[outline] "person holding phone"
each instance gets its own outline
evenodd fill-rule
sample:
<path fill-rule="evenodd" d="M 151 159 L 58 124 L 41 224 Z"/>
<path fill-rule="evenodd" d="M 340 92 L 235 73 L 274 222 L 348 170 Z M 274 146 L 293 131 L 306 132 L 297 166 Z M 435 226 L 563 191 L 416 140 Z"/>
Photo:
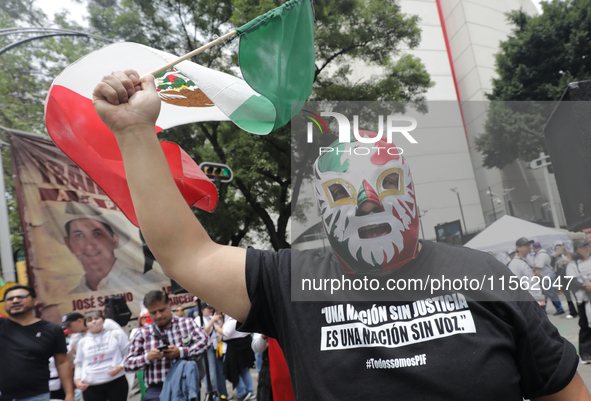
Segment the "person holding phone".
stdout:
<path fill-rule="evenodd" d="M 128 393 L 128 383 L 124 375 L 123 364 L 129 345 L 129 341 L 126 335 L 120 330 L 109 330 L 104 327 L 105 318 L 100 310 L 86 312 L 83 320 L 88 328 L 87 334 L 79 341 L 75 361 L 75 384 L 78 389 L 82 390 L 85 401 L 126 401 Z"/>
<path fill-rule="evenodd" d="M 144 297 L 143 302 L 149 313 L 153 323 L 140 328 L 131 339 L 131 343 L 124 366 L 126 372 L 136 372 L 144 369 L 144 381 L 148 386 L 143 401 L 158 401 L 165 379 L 174 363 L 179 359 L 187 359 L 205 352 L 208 346 L 208 336 L 196 323 L 193 319 L 173 315 L 168 296 L 165 292 L 157 290 L 148 292 Z"/>

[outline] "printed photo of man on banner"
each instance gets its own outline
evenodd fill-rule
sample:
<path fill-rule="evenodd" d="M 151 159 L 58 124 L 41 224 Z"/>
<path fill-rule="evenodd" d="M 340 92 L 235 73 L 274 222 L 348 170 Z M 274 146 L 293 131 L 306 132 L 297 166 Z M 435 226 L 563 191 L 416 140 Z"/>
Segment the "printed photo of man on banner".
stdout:
<path fill-rule="evenodd" d="M 84 311 L 105 308 L 105 297 L 112 295 L 122 295 L 132 313 L 132 318 L 139 316 L 141 299 L 148 291 L 170 287 L 170 280 L 163 274 L 159 265 L 145 250 L 139 231 L 96 184 L 49 140 L 40 136 L 10 133 L 16 190 L 25 240 L 28 278 L 30 283 L 35 286 L 40 301 L 42 318 L 59 324 L 64 314 L 74 311 Z"/>

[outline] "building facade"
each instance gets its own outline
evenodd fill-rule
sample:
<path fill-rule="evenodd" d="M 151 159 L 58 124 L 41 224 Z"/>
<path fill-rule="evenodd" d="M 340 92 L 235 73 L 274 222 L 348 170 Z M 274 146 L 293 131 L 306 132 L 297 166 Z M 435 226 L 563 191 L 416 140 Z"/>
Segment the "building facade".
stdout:
<path fill-rule="evenodd" d="M 404 154 L 411 165 L 421 219 L 421 238 L 436 239 L 435 226 L 460 219 L 463 232 L 480 231 L 505 214 L 540 223 L 554 224 L 543 169 L 531 170 L 526 163 L 516 161 L 502 170 L 483 168 L 482 155 L 476 150 L 474 140 L 483 132 L 488 103 L 484 94 L 492 92 L 492 79 L 495 75 L 495 54 L 499 52 L 499 43 L 507 39 L 513 28 L 507 21 L 506 13 L 520 8 L 530 15 L 537 15 L 537 10 L 531 0 L 399 0 L 402 11 L 407 14 L 419 16 L 422 38 L 419 46 L 405 51 L 421 59 L 435 84 L 426 94 L 431 115 L 445 115 L 444 120 L 430 117 L 420 119 L 419 127 L 412 133 L 419 144 L 404 144 Z M 320 243 L 303 245 L 306 241 L 297 238 L 308 229 L 306 235 L 310 240 L 321 241 L 320 230 L 311 228 L 319 219 L 309 218 L 304 225 L 292 222 L 292 235 L 295 247 L 303 248 L 316 247 Z M 380 72 L 372 67 L 359 63 L 353 66 L 354 80 L 363 80 Z M 565 222 L 554 178 L 550 173 L 550 184 L 559 226 L 564 226 Z M 311 191 L 305 190 L 305 196 L 311 197 Z"/>

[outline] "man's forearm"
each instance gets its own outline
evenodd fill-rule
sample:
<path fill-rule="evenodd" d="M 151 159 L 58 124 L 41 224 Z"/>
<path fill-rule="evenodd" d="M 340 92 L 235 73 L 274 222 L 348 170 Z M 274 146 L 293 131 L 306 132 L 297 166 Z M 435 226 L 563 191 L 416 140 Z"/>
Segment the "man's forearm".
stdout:
<path fill-rule="evenodd" d="M 127 70 L 126 72 L 116 71 L 102 79 L 93 92 L 93 103 L 99 116 L 115 135 L 122 155 L 129 189 L 140 227 L 148 245 L 167 276 L 182 284 L 188 291 L 199 296 L 217 308 L 245 320 L 251 305 L 247 291 L 245 277 L 246 250 L 217 244 L 212 241 L 187 204 L 177 187 L 155 132 L 155 125 L 160 109 L 161 101 L 154 85 L 154 77 L 147 75 L 138 82 L 137 71 Z"/>
<path fill-rule="evenodd" d="M 143 355 L 129 356 L 127 357 L 123 365 L 125 372 L 136 372 L 144 369 L 149 362 L 147 355 L 141 354 Z"/>
<path fill-rule="evenodd" d="M 73 381 L 73 375 L 72 366 L 67 356 L 67 354 L 63 354 L 63 358 L 55 357 L 56 367 L 63 388 L 67 397 L 69 395 L 73 397 L 74 392 Z"/>
<path fill-rule="evenodd" d="M 184 259 L 182 253 L 184 249 L 197 248 L 210 241 L 209 237 L 188 206 L 179 191 L 173 179 L 167 162 L 154 129 L 143 126 L 135 128 L 132 133 L 127 133 L 118 137 L 118 141 L 124 162 L 126 175 L 136 214 L 146 241 L 167 275 L 174 277 L 175 261 Z M 191 235 L 179 237 L 178 232 L 189 233 Z"/>

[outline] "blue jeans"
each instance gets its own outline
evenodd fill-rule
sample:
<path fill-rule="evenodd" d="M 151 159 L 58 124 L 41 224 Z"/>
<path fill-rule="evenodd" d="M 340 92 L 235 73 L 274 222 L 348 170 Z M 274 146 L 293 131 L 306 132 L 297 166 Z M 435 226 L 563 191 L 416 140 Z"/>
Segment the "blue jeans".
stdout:
<path fill-rule="evenodd" d="M 75 401 L 81 401 L 82 399 L 82 393 L 83 393 L 81 389 L 76 388 L 75 387 L 74 392 Z"/>
<path fill-rule="evenodd" d="M 256 352 L 255 355 L 255 365 L 257 372 L 259 372 L 260 373 L 263 362 L 263 353 L 260 353 Z"/>
<path fill-rule="evenodd" d="M 49 401 L 50 399 L 50 393 L 48 392 L 49 393 L 40 394 L 32 397 L 24 398 L 13 399 L 12 401 Z"/>
<path fill-rule="evenodd" d="M 245 368 L 239 375 L 239 382 L 236 388 L 236 394 L 239 398 L 245 396 L 249 392 L 254 394 L 252 379 L 250 373 L 249 368 Z"/>
<path fill-rule="evenodd" d="M 545 296 L 545 300 L 546 304 L 549 297 L 558 312 L 564 312 L 564 310 L 562 306 L 558 295 L 553 285 L 551 285 L 549 289 L 543 289 L 543 292 Z M 554 274 L 553 274 L 549 276 L 551 280 L 551 284 L 554 280 Z M 546 306 L 542 307 L 545 311 L 546 307 Z"/>
<path fill-rule="evenodd" d="M 228 396 L 226 386 L 225 377 L 223 373 L 223 358 L 216 358 L 215 354 L 215 350 L 213 346 L 208 349 L 207 354 L 209 369 L 211 379 L 211 384 L 214 390 L 220 395 Z M 212 390 L 207 387 L 207 380 L 205 380 L 206 386 L 208 392 Z"/>

